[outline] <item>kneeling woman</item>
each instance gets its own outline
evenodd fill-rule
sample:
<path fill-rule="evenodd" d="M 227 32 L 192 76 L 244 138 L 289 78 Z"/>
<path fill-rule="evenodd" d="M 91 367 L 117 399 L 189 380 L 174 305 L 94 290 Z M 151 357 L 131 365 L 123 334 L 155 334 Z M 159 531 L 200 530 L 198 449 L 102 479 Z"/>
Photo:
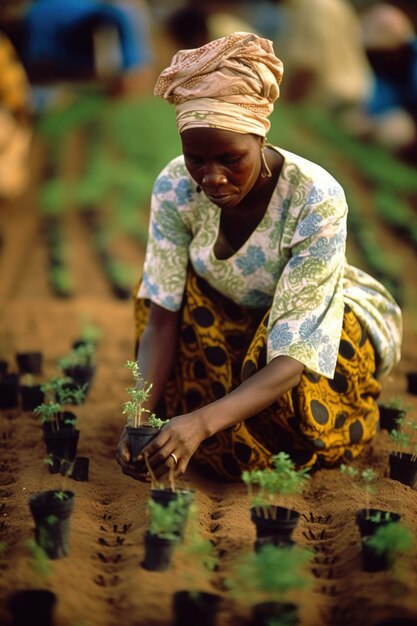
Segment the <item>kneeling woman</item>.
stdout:
<path fill-rule="evenodd" d="M 183 154 L 167 164 L 156 180 L 153 191 L 149 235 L 143 277 L 135 296 L 138 347 L 137 358 L 144 379 L 154 384 L 147 408 L 171 420 L 145 450 L 155 475 L 160 476 L 175 462 L 177 475 L 183 473 L 191 459 L 208 475 L 236 481 L 244 470 L 268 466 L 272 454 L 286 450 L 298 466 L 331 467 L 356 457 L 375 434 L 379 416 L 376 401 L 381 389 L 379 380 L 398 362 L 401 339 L 401 312 L 392 297 L 376 280 L 345 262 L 347 207 L 344 192 L 336 180 L 321 167 L 286 150 L 264 143 L 270 124 L 268 118 L 278 97 L 283 68 L 269 41 L 248 33 L 235 33 L 197 49 L 180 51 L 160 76 L 154 92 L 175 105 Z M 116 454 L 123 471 L 137 478 L 123 430 Z"/>

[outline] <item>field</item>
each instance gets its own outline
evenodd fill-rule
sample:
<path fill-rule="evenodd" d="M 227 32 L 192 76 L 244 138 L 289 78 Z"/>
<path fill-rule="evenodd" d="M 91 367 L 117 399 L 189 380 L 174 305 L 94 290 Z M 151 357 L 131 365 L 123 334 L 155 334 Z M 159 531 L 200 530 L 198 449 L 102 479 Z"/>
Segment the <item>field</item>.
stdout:
<path fill-rule="evenodd" d="M 115 460 L 115 447 L 124 422 L 122 407 L 131 378 L 123 363 L 133 357 L 133 320 L 130 292 L 140 274 L 145 242 L 149 195 L 153 179 L 166 160 L 180 152 L 172 111 L 153 101 L 111 106 L 93 98 L 84 98 L 38 121 L 33 145 L 31 185 L 22 198 L 0 207 L 0 357 L 8 361 L 10 371 L 16 371 L 15 352 L 41 349 L 44 354 L 44 380 L 58 374 L 57 362 L 79 335 L 86 318 L 101 328 L 96 375 L 86 402 L 75 409 L 80 431 L 78 454 L 90 458 L 89 482 L 78 482 L 48 472 L 39 421 L 31 413 L 15 409 L 0 410 L 0 572 L 0 624 L 11 625 L 6 601 L 13 589 L 44 586 L 58 594 L 54 626 L 162 626 L 172 624 L 172 593 L 186 587 L 190 574 L 197 582 L 201 574 L 179 550 L 167 572 L 148 572 L 140 566 L 144 555 L 143 538 L 148 522 L 146 503 L 150 486 L 123 475 Z M 321 163 L 344 184 L 351 208 L 348 256 L 351 262 L 379 276 L 394 291 L 404 311 L 403 359 L 384 381 L 381 401 L 399 396 L 410 408 L 408 416 L 416 418 L 417 397 L 407 392 L 406 373 L 416 368 L 417 173 L 376 148 L 351 141 L 317 111 L 276 109 L 270 141 Z M 314 551 L 309 572 L 311 586 L 299 596 L 301 626 L 376 625 L 381 619 L 411 617 L 417 623 L 417 542 L 393 570 L 371 573 L 363 572 L 355 513 L 364 506 L 364 493 L 337 470 L 321 470 L 312 477 L 303 495 L 289 497 L 289 503 L 303 514 L 293 539 Z M 217 626 L 246 624 L 250 609 L 230 597 L 225 584 L 238 557 L 252 549 L 256 532 L 249 518 L 249 502 L 244 484 L 214 484 L 191 470 L 180 483 L 195 490 L 201 535 L 212 541 L 220 564 L 201 585 L 223 596 Z M 76 492 L 68 557 L 50 562 L 50 572 L 43 578 L 33 570 L 26 542 L 33 536 L 33 523 L 27 503 L 29 495 L 40 490 L 68 488 Z M 364 455 L 353 464 L 360 470 L 371 467 L 378 473 L 371 505 L 396 512 L 417 539 L 417 491 L 388 477 L 388 453 L 392 446 L 388 432 L 381 429 Z"/>

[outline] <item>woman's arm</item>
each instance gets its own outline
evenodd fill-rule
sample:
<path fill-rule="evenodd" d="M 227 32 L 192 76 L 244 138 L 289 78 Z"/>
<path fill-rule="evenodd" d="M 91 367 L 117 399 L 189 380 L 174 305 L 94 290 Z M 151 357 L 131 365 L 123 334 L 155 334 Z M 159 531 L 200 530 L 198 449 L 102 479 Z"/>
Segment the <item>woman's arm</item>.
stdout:
<path fill-rule="evenodd" d="M 171 373 L 177 349 L 179 320 L 180 312 L 173 312 L 151 303 L 148 322 L 141 337 L 137 355 L 137 361 L 144 380 L 153 384 L 151 396 L 144 408 L 154 411 L 162 395 L 164 388 Z"/>
<path fill-rule="evenodd" d="M 149 443 L 143 451 L 148 457 L 149 462 L 157 478 L 168 471 L 171 462 L 170 455 L 174 454 L 178 461 L 176 468 L 176 474 L 184 473 L 192 456 L 202 441 L 216 433 L 257 414 L 276 400 L 287 391 L 297 385 L 303 370 L 303 365 L 291 357 L 285 356 L 278 356 L 266 366 L 224 397 L 202 408 L 190 413 L 172 418 L 153 441 Z"/>

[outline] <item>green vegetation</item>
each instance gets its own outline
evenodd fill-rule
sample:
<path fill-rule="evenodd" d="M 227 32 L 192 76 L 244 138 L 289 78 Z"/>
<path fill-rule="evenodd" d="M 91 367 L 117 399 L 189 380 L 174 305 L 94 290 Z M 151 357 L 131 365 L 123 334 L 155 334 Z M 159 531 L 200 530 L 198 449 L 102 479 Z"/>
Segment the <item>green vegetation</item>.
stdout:
<path fill-rule="evenodd" d="M 375 493 L 375 488 L 374 483 L 377 477 L 377 473 L 371 468 L 367 468 L 361 471 L 351 466 L 341 464 L 339 469 L 341 473 L 349 477 L 355 485 L 364 490 L 365 496 L 365 501 L 366 517 L 369 518 L 370 504 L 370 496 Z"/>
<path fill-rule="evenodd" d="M 257 552 L 246 554 L 236 565 L 233 571 L 233 577 L 226 582 L 232 596 L 246 604 L 252 605 L 259 602 L 271 601 L 280 602 L 287 602 L 292 591 L 306 588 L 311 585 L 311 577 L 306 571 L 305 567 L 312 557 L 312 553 L 307 549 L 299 546 L 281 547 L 270 545 L 265 545 Z"/>
<path fill-rule="evenodd" d="M 301 493 L 310 477 L 308 473 L 310 469 L 306 468 L 297 470 L 292 460 L 287 453 L 281 452 L 276 455 L 272 456 L 270 468 L 259 470 L 246 471 L 242 473 L 242 480 L 248 487 L 249 497 L 253 505 L 257 508 L 262 508 L 266 517 L 273 517 L 277 496 L 283 496 L 292 494 Z M 253 488 L 255 485 L 255 492 Z"/>
<path fill-rule="evenodd" d="M 150 515 L 149 532 L 161 538 L 176 541 L 181 535 L 181 530 L 184 525 L 188 515 L 189 504 L 189 500 L 184 496 L 179 495 L 178 497 L 172 500 L 165 506 L 151 499 L 148 500 L 148 508 Z"/>
<path fill-rule="evenodd" d="M 145 424 L 150 425 L 150 419 L 157 417 L 142 405 L 150 398 L 152 383 L 146 382 L 143 378 L 138 365 L 136 361 L 127 360 L 125 365 L 130 371 L 133 377 L 135 385 L 134 387 L 128 387 L 126 390 L 131 399 L 125 402 L 123 406 L 123 414 L 127 416 L 127 425 L 137 428 Z"/>

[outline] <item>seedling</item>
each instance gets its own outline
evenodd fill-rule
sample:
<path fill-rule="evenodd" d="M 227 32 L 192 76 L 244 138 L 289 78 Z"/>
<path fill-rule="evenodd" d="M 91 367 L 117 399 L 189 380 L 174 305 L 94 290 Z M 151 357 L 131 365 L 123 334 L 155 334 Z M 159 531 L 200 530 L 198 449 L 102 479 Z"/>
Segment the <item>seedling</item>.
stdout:
<path fill-rule="evenodd" d="M 197 508 L 194 502 L 189 506 L 189 523 L 187 529 L 187 534 L 185 540 L 177 550 L 185 557 L 188 566 L 181 571 L 185 583 L 190 594 L 195 597 L 202 591 L 201 587 L 204 585 L 209 589 L 212 572 L 216 570 L 219 560 L 212 542 L 201 535 L 200 531 Z"/>
<path fill-rule="evenodd" d="M 371 468 L 367 468 L 361 471 L 351 466 L 347 466 L 341 463 L 340 468 L 341 473 L 349 477 L 355 485 L 363 489 L 365 493 L 365 502 L 366 518 L 369 519 L 370 513 L 370 496 L 375 493 L 374 481 L 376 480 L 377 476 L 376 472 Z"/>
<path fill-rule="evenodd" d="M 395 396 L 383 402 L 382 401 L 382 405 L 388 408 L 392 408 L 397 410 L 406 413 L 413 408 L 409 405 L 405 404 L 403 399 L 399 396 Z"/>
<path fill-rule="evenodd" d="M 81 340 L 87 344 L 90 344 L 94 346 L 97 345 L 102 335 L 102 329 L 91 321 L 88 316 L 85 314 L 81 316 L 80 321 L 81 328 L 80 332 L 80 336 Z"/>
<path fill-rule="evenodd" d="M 269 544 L 262 547 L 259 551 L 246 554 L 237 564 L 233 572 L 233 578 L 227 581 L 227 585 L 233 597 L 251 605 L 260 602 L 269 601 L 283 603 L 290 599 L 290 594 L 296 590 L 308 587 L 311 583 L 311 579 L 304 568 L 311 558 L 311 552 L 307 549 L 299 546 L 279 547 Z"/>
<path fill-rule="evenodd" d="M 185 497 L 180 495 L 175 499 L 170 501 L 167 506 L 158 503 L 151 499 L 148 500 L 148 508 L 150 515 L 149 533 L 168 540 L 178 540 L 180 535 L 179 529 L 183 526 L 188 514 L 189 503 Z"/>
<path fill-rule="evenodd" d="M 50 575 L 51 571 L 51 564 L 49 559 L 46 553 L 40 545 L 33 539 L 29 539 L 25 544 L 30 552 L 31 556 L 30 562 L 30 566 L 34 574 L 34 581 L 35 585 L 38 584 L 39 577 L 46 578 Z"/>
<path fill-rule="evenodd" d="M 64 371 L 76 367 L 88 367 L 92 366 L 95 354 L 95 349 L 93 343 L 84 343 L 72 349 L 65 355 L 58 360 L 58 365 L 62 371 Z"/>
<path fill-rule="evenodd" d="M 150 411 L 143 406 L 150 397 L 153 384 L 146 382 L 143 378 L 138 365 L 135 361 L 128 360 L 125 365 L 131 372 L 135 383 L 135 387 L 128 387 L 126 390 L 131 399 L 125 402 L 123 406 L 123 414 L 127 416 L 127 425 L 138 429 L 143 424 L 151 425 L 151 420 L 158 419 L 154 413 L 151 414 Z"/>
<path fill-rule="evenodd" d="M 371 547 L 374 552 L 379 555 L 386 555 L 391 566 L 392 566 L 397 556 L 402 553 L 408 552 L 411 548 L 413 544 L 413 536 L 410 530 L 398 522 L 393 522 L 380 527 L 373 536 L 367 539 L 367 545 Z"/>
<path fill-rule="evenodd" d="M 249 497 L 252 502 L 253 506 L 257 509 L 261 508 L 265 517 L 274 518 L 275 510 L 274 505 L 277 496 L 283 496 L 292 494 L 301 493 L 304 488 L 307 481 L 310 477 L 308 474 L 309 468 L 296 469 L 294 463 L 288 454 L 284 452 L 281 452 L 276 455 L 272 456 L 272 467 L 259 470 L 246 471 L 242 473 L 242 480 L 247 485 Z M 257 487 L 257 494 L 253 490 L 253 484 Z"/>
<path fill-rule="evenodd" d="M 412 419 L 405 419 L 405 415 L 404 418 L 398 421 L 398 428 L 391 431 L 390 436 L 395 445 L 395 455 L 401 457 L 403 453 L 407 453 L 411 454 L 411 461 L 415 461 L 417 458 L 417 423 Z"/>
<path fill-rule="evenodd" d="M 45 401 L 34 409 L 33 413 L 41 418 L 41 424 L 50 423 L 53 431 L 55 432 L 59 431 L 60 425 L 59 417 L 64 405 L 72 403 L 81 404 L 85 398 L 86 386 L 80 387 L 74 390 L 66 388 L 66 385 L 73 380 L 67 377 L 61 378 L 54 378 L 41 386 L 41 390 L 45 393 Z M 63 423 L 75 426 L 75 418 L 66 418 Z"/>

